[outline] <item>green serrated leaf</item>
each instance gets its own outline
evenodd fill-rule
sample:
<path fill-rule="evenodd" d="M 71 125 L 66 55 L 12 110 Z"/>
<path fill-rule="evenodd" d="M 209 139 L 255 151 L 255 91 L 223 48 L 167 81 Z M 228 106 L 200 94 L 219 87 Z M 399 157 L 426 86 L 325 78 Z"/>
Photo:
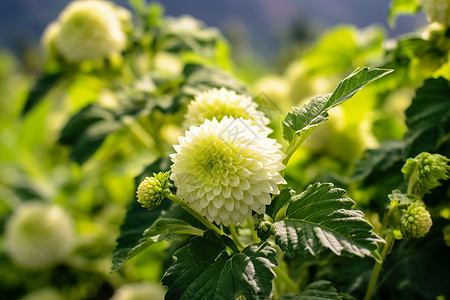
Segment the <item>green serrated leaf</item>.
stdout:
<path fill-rule="evenodd" d="M 357 70 L 341 81 L 331 95 L 326 105 L 325 104 L 326 109 L 336 106 L 354 96 L 354 94 L 363 88 L 368 83 L 392 72 L 393 70 L 373 68 L 362 68 L 364 69 Z"/>
<path fill-rule="evenodd" d="M 383 174 L 396 169 L 398 174 L 403 164 L 403 155 L 404 143 L 400 141 L 391 141 L 382 143 L 378 149 L 373 149 L 367 150 L 364 157 L 358 161 L 356 163 L 354 171 L 352 175 L 352 180 L 364 180 L 376 177 L 383 178 Z"/>
<path fill-rule="evenodd" d="M 70 119 L 63 129 L 59 141 L 60 143 L 72 146 L 71 158 L 80 164 L 84 163 L 101 145 L 107 136 L 115 131 L 123 125 L 116 119 L 116 115 L 110 110 L 94 105 L 88 105 L 77 114 Z"/>
<path fill-rule="evenodd" d="M 26 115 L 29 112 L 48 94 L 50 90 L 58 84 L 65 75 L 63 72 L 58 72 L 54 73 L 45 73 L 39 78 L 37 80 L 29 93 L 25 102 L 25 105 L 22 111 L 22 115 Z"/>
<path fill-rule="evenodd" d="M 272 201 L 270 205 L 266 207 L 266 214 L 268 215 L 274 220 L 279 211 L 288 203 L 295 194 L 294 190 L 290 188 L 283 188 L 280 193 L 280 194 L 275 197 Z"/>
<path fill-rule="evenodd" d="M 269 298 L 272 291 L 272 280 L 275 274 L 270 267 L 277 266 L 276 251 L 266 243 L 261 243 L 249 245 L 241 252 L 229 254 L 225 251 L 225 246 L 218 237 L 213 234 L 208 234 L 204 237 L 194 237 L 189 244 L 176 251 L 174 255 L 177 259 L 167 271 L 162 280 L 163 284 L 168 286 L 169 290 L 166 295 L 166 299 L 228 299 L 233 300 L 241 296 L 247 299 L 254 299 Z"/>
<path fill-rule="evenodd" d="M 289 112 L 285 118 L 283 124 L 283 137 L 288 141 L 292 140 L 294 133 L 300 136 L 305 132 L 317 126 L 327 120 L 328 113 L 327 112 L 328 108 L 325 106 L 328 100 L 329 95 L 323 96 L 324 95 L 319 95 L 314 97 L 311 101 L 299 108 L 294 107 L 292 112 Z"/>
<path fill-rule="evenodd" d="M 320 280 L 312 283 L 308 285 L 302 293 L 298 295 L 290 294 L 286 294 L 279 298 L 279 300 L 337 300 L 341 299 L 338 293 L 331 283 L 331 282 L 324 280 Z"/>
<path fill-rule="evenodd" d="M 172 241 L 180 239 L 180 235 L 194 235 L 201 236 L 204 234 L 204 230 L 202 230 L 189 224 L 188 222 L 181 220 L 173 218 L 165 218 L 160 218 L 153 223 L 151 227 L 145 230 L 143 235 L 148 239 L 152 240 L 154 243 L 162 241 Z"/>
<path fill-rule="evenodd" d="M 293 108 L 293 112 L 288 113 L 283 123 L 283 137 L 288 141 L 292 141 L 294 133 L 300 136 L 309 133 L 322 123 L 327 120 L 327 111 L 333 107 L 342 103 L 352 97 L 367 84 L 374 80 L 379 78 L 393 71 L 391 70 L 362 68 L 364 69 L 357 70 L 339 83 L 333 93 L 329 95 L 319 95 L 315 97 L 309 102 L 300 108 Z"/>
<path fill-rule="evenodd" d="M 297 254 L 304 255 L 309 253 L 315 256 L 325 249 L 329 249 L 337 255 L 349 254 L 361 257 L 369 256 L 380 262 L 380 256 L 377 250 L 377 243 L 385 241 L 371 231 L 372 227 L 360 210 L 351 209 L 355 202 L 345 195 L 345 190 L 336 188 L 330 183 L 316 183 L 311 185 L 302 193 L 293 197 L 286 211 L 286 218 L 274 223 L 276 243 L 291 257 Z"/>
<path fill-rule="evenodd" d="M 437 79 L 429 79 L 424 82 L 423 86 L 418 89 L 410 107 L 406 111 L 406 124 L 408 128 L 404 138 L 406 145 L 405 154 L 405 158 L 413 157 L 422 152 L 432 152 L 441 141 L 450 131 L 450 103 L 449 99 L 450 91 L 450 82 L 441 77 Z"/>

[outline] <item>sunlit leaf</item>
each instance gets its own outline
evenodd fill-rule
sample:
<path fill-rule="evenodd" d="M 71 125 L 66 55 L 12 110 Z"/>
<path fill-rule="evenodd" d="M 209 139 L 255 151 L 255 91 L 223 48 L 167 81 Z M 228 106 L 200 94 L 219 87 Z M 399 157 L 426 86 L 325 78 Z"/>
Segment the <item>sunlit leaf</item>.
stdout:
<path fill-rule="evenodd" d="M 326 112 L 331 108 L 340 104 L 352 97 L 367 84 L 374 80 L 379 78 L 393 71 L 391 70 L 362 68 L 364 69 L 357 70 L 346 78 L 341 81 L 331 95 L 319 95 L 313 98 L 311 101 L 299 108 L 293 108 L 292 112 L 288 113 L 283 122 L 283 135 L 286 140 L 291 141 L 294 133 L 300 136 L 305 132 L 312 130 L 317 126 L 327 120 L 328 113 Z"/>
<path fill-rule="evenodd" d="M 325 249 L 329 249 L 337 255 L 349 254 L 361 257 L 368 256 L 380 261 L 379 254 L 377 250 L 377 243 L 384 240 L 371 231 L 372 227 L 361 211 L 352 208 L 355 202 L 345 195 L 345 190 L 336 188 L 330 183 L 317 183 L 309 186 L 303 193 L 293 196 L 287 209 L 285 218 L 274 223 L 276 243 L 291 257 L 297 254 L 304 255 L 309 253 L 315 256 Z"/>

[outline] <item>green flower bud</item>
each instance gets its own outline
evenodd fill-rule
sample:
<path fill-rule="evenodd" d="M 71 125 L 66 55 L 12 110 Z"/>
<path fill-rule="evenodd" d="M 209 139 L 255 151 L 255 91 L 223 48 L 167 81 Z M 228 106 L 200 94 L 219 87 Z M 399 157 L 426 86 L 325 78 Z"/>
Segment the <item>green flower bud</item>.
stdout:
<path fill-rule="evenodd" d="M 138 187 L 137 192 L 137 200 L 141 205 L 141 206 L 150 210 L 154 209 L 159 206 L 162 200 L 170 195 L 170 191 L 169 189 L 171 185 L 169 181 L 170 172 L 160 172 L 157 174 L 153 173 L 153 177 L 147 177 L 142 181 Z"/>
<path fill-rule="evenodd" d="M 444 241 L 446 245 L 446 246 L 450 247 L 450 224 L 446 226 L 443 229 L 443 235 Z"/>
<path fill-rule="evenodd" d="M 414 158 L 409 158 L 401 170 L 408 185 L 408 193 L 422 196 L 438 186 L 441 185 L 439 180 L 447 180 L 449 177 L 448 173 L 450 169 L 448 158 L 439 154 L 432 154 L 425 152 L 423 152 Z"/>
<path fill-rule="evenodd" d="M 420 238 L 426 235 L 429 231 L 432 225 L 432 220 L 430 214 L 425 207 L 422 202 L 418 202 L 409 206 L 407 210 L 404 211 L 404 214 L 401 219 L 401 226 L 400 228 L 402 233 L 405 238 Z"/>
<path fill-rule="evenodd" d="M 255 225 L 255 229 L 257 232 L 257 236 L 263 241 L 267 240 L 270 236 L 275 234 L 275 231 L 272 223 L 268 221 L 262 221 Z"/>

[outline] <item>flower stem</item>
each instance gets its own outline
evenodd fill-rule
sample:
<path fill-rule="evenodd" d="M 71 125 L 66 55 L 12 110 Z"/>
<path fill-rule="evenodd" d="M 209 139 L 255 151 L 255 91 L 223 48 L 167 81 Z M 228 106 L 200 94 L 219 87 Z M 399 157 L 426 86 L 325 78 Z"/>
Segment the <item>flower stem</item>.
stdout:
<path fill-rule="evenodd" d="M 241 242 L 238 237 L 237 232 L 234 225 L 232 224 L 231 223 L 228 227 L 230 231 L 233 242 L 234 242 L 240 251 L 242 251 L 244 248 L 243 244 Z"/>
<path fill-rule="evenodd" d="M 180 198 L 173 194 L 171 194 L 167 197 L 171 200 L 176 204 L 183 208 L 186 211 L 198 220 L 209 229 L 213 231 L 219 235 L 226 235 L 223 231 L 209 221 L 192 208 L 185 202 Z"/>
<path fill-rule="evenodd" d="M 394 239 L 392 234 L 390 233 L 389 232 L 386 238 L 386 243 L 383 248 L 381 255 L 381 262 L 376 262 L 373 270 L 372 273 L 368 288 L 365 295 L 364 300 L 368 300 L 371 299 L 372 295 L 375 290 L 377 281 L 382 267 L 382 265 L 388 253 Z"/>
<path fill-rule="evenodd" d="M 285 284 L 288 290 L 289 291 L 295 293 L 299 293 L 300 291 L 297 285 L 296 285 L 282 267 L 274 267 L 273 269 L 278 278 Z"/>
<path fill-rule="evenodd" d="M 290 159 L 297 150 L 310 135 L 315 128 L 313 127 L 306 131 L 302 133 L 300 137 L 298 135 L 294 135 L 293 139 L 289 144 L 285 152 L 286 156 L 283 160 L 282 164 L 283 163 L 286 167 Z M 284 174 L 284 169 L 283 172 Z"/>

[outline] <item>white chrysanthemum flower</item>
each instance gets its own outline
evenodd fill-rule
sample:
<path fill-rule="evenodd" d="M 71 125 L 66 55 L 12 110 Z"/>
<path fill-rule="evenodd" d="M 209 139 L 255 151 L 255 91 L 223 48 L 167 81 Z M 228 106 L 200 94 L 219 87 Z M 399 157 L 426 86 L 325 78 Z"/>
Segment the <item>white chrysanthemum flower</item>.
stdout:
<path fill-rule="evenodd" d="M 179 137 L 179 145 L 174 146 L 176 153 L 170 156 L 173 162 L 171 178 L 177 188 L 177 195 L 183 198 L 194 209 L 211 221 L 225 225 L 242 223 L 246 218 L 252 217 L 252 210 L 258 213 L 264 213 L 266 205 L 271 204 L 271 194 L 279 194 L 278 184 L 284 184 L 285 181 L 279 172 L 286 167 L 281 163 L 285 155 L 279 150 L 281 146 L 273 139 L 267 138 L 268 132 L 253 124 L 251 120 L 240 118 L 236 119 L 226 116 L 219 122 L 213 117 L 212 121 L 207 120 L 200 126 L 191 126 L 184 137 Z"/>
<path fill-rule="evenodd" d="M 446 25 L 450 25 L 450 0 L 419 0 L 419 3 L 422 7 L 426 15 L 429 22 L 437 22 Z"/>
<path fill-rule="evenodd" d="M 88 0 L 78 0 L 70 3 L 59 16 L 60 28 L 55 39 L 56 46 L 60 52 L 68 61 L 77 62 L 103 59 L 111 55 L 124 49 L 126 44 L 126 36 L 122 27 L 124 15 L 123 9 L 117 9 L 113 4 L 106 1 Z"/>
<path fill-rule="evenodd" d="M 5 240 L 6 250 L 14 262 L 21 266 L 31 269 L 39 269 L 49 267 L 67 258 L 75 244 L 75 235 L 73 223 L 71 219 L 62 208 L 52 205 L 52 206 L 40 203 L 29 203 L 18 208 L 6 225 Z"/>
<path fill-rule="evenodd" d="M 59 22 L 54 22 L 50 23 L 45 29 L 43 34 L 41 38 L 41 45 L 45 52 L 45 53 L 48 57 L 51 56 L 55 56 L 58 51 L 56 46 L 55 43 L 56 36 L 57 36 L 60 29 L 60 25 Z"/>
<path fill-rule="evenodd" d="M 20 299 L 21 300 L 63 300 L 62 296 L 60 295 L 58 291 L 53 288 L 46 288 L 38 290 L 29 293 Z"/>
<path fill-rule="evenodd" d="M 164 300 L 165 290 L 160 284 L 149 282 L 143 282 L 141 283 L 133 283 L 124 285 L 118 289 L 116 291 L 113 296 L 110 300 Z"/>
<path fill-rule="evenodd" d="M 240 117 L 247 119 L 252 120 L 254 124 L 258 125 L 265 130 L 269 130 L 266 126 L 270 121 L 265 117 L 263 113 L 257 110 L 257 104 L 248 96 L 244 95 L 240 95 L 233 91 L 224 88 L 218 89 L 215 88 L 201 93 L 196 96 L 194 100 L 189 103 L 187 113 L 185 117 L 184 127 L 187 128 L 192 125 L 198 126 L 206 120 L 211 120 L 215 117 L 220 122 L 224 116 L 229 116 L 236 119 Z"/>

